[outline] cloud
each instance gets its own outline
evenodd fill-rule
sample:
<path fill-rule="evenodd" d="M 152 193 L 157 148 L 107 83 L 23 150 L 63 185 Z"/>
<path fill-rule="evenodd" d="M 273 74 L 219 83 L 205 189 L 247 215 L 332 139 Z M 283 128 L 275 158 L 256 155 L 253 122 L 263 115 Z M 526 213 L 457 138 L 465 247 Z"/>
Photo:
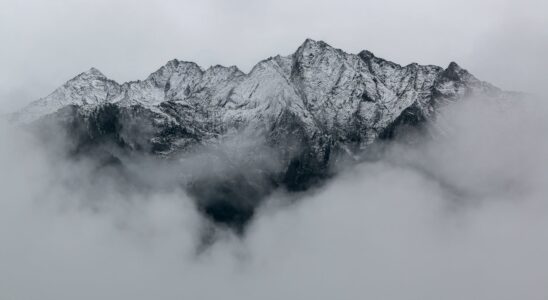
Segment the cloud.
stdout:
<path fill-rule="evenodd" d="M 95 178 L 94 166 L 85 161 L 72 161 L 46 149 L 32 136 L 3 125 L 0 129 L 0 147 L 0 200 L 0 298 L 5 299 L 216 299 L 346 299 L 367 298 L 400 299 L 542 299 L 546 294 L 545 279 L 548 275 L 545 255 L 548 251 L 548 205 L 546 201 L 548 176 L 548 141 L 543 138 L 548 128 L 546 103 L 538 100 L 516 100 L 503 103 L 472 99 L 447 106 L 434 125 L 440 135 L 413 145 L 391 143 L 378 160 L 365 162 L 348 168 L 322 188 L 300 195 L 274 194 L 261 209 L 244 238 L 220 230 L 218 242 L 199 254 L 195 252 L 205 223 L 184 191 L 176 187 L 144 191 L 128 186 L 113 173 L 102 178 Z M 160 176 L 162 170 L 157 170 L 145 181 Z"/>

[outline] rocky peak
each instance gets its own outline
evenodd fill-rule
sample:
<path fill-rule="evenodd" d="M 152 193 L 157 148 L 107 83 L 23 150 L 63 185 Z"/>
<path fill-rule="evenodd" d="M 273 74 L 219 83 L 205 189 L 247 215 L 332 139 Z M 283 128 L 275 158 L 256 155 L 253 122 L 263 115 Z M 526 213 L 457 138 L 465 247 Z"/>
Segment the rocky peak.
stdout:
<path fill-rule="evenodd" d="M 442 72 L 442 76 L 450 80 L 457 81 L 464 81 L 468 79 L 473 76 L 466 70 L 462 68 L 455 62 L 451 62 L 446 69 Z"/>
<path fill-rule="evenodd" d="M 97 69 L 93 67 L 88 70 L 79 74 L 69 81 L 75 81 L 75 80 L 79 81 L 96 80 L 104 80 L 108 78 L 102 73 L 102 72 Z"/>
<path fill-rule="evenodd" d="M 320 40 L 318 41 L 314 40 L 310 38 L 307 38 L 301 45 L 298 49 L 303 49 L 307 50 L 314 49 L 330 47 L 332 47 L 326 43 L 325 42 Z"/>
<path fill-rule="evenodd" d="M 87 71 L 81 74 L 84 74 L 88 76 L 99 77 L 106 77 L 101 71 L 96 68 L 92 67 Z"/>
<path fill-rule="evenodd" d="M 343 65 L 347 63 L 351 55 L 346 54 L 342 50 L 334 48 L 322 41 L 315 41 L 311 39 L 307 39 L 297 50 L 292 56 L 293 61 L 291 75 L 293 78 L 300 82 L 313 80 L 324 81 L 324 79 L 331 80 Z"/>
<path fill-rule="evenodd" d="M 151 74 L 146 80 L 154 82 L 156 86 L 163 88 L 174 75 L 183 76 L 201 76 L 204 72 L 200 66 L 193 62 L 180 61 L 175 59 L 169 61 L 163 66 L 159 69 Z"/>
<path fill-rule="evenodd" d="M 363 50 L 357 54 L 361 58 L 365 61 L 370 60 L 377 57 L 371 51 L 367 50 Z"/>
<path fill-rule="evenodd" d="M 302 45 L 297 49 L 293 57 L 300 61 L 308 61 L 313 60 L 319 56 L 333 54 L 339 50 L 334 48 L 326 43 L 322 41 L 317 41 L 310 39 L 306 39 Z"/>

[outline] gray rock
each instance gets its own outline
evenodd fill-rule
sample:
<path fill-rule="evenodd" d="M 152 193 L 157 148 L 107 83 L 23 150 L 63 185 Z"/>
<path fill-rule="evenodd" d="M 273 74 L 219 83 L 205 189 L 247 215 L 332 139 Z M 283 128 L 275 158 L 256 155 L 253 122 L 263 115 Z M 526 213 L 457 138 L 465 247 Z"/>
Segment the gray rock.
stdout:
<path fill-rule="evenodd" d="M 197 170 L 184 165 L 197 153 L 208 153 L 207 161 L 224 161 L 209 172 L 190 171 L 176 179 L 196 198 L 197 207 L 215 221 L 241 231 L 252 216 L 255 208 L 273 189 L 282 188 L 292 191 L 304 191 L 334 174 L 333 166 L 341 157 L 356 159 L 378 140 L 393 139 L 403 127 L 419 128 L 426 122 L 433 119 L 440 107 L 452 101 L 475 95 L 498 97 L 506 93 L 491 85 L 481 81 L 453 62 L 445 69 L 437 66 L 412 64 L 404 66 L 379 58 L 369 51 L 363 51 L 356 55 L 346 53 L 323 42 L 307 39 L 293 55 L 272 57 L 259 62 L 247 75 L 235 67 L 213 66 L 205 70 L 194 63 L 172 60 L 144 80 L 118 84 L 93 68 L 70 80 L 47 97 L 37 100 L 13 116 L 16 122 L 27 124 L 55 124 L 66 131 L 72 143 L 71 153 L 78 155 L 101 152 L 102 161 L 119 162 L 122 155 L 148 155 L 179 163 L 182 170 Z M 243 135 L 248 140 L 261 141 L 236 150 L 222 146 L 226 141 Z M 242 152 L 232 156 L 231 152 Z"/>

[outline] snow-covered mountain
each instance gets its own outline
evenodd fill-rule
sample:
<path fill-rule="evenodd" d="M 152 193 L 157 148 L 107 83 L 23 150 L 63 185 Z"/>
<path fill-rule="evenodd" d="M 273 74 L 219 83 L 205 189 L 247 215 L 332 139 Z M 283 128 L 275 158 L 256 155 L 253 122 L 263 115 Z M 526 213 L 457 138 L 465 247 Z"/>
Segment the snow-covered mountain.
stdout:
<path fill-rule="evenodd" d="M 46 97 L 34 102 L 13 116 L 16 122 L 27 124 L 41 124 L 54 121 L 66 129 L 74 140 L 76 152 L 85 152 L 107 143 L 130 152 L 146 153 L 169 159 L 179 160 L 182 156 L 208 145 L 220 145 L 229 137 L 244 134 L 249 137 L 264 139 L 264 144 L 276 154 L 277 167 L 266 171 L 262 161 L 256 165 L 261 167 L 241 169 L 241 159 L 229 163 L 235 172 L 223 177 L 210 175 L 193 180 L 189 191 L 199 199 L 202 209 L 216 220 L 229 224 L 243 222 L 249 218 L 260 199 L 274 187 L 283 187 L 289 190 L 303 190 L 329 175 L 334 161 L 341 156 L 355 158 L 377 140 L 393 138 L 400 128 L 416 126 L 435 117 L 437 110 L 448 102 L 474 95 L 498 97 L 505 93 L 491 84 L 481 81 L 453 62 L 446 68 L 429 65 L 410 64 L 405 67 L 378 57 L 367 50 L 353 55 L 322 42 L 307 39 L 292 55 L 271 57 L 260 62 L 247 74 L 234 67 L 213 66 L 205 70 L 195 63 L 176 60 L 171 60 L 144 80 L 119 84 L 93 68 L 75 77 Z M 248 160 L 254 161 L 257 152 L 249 151 Z M 223 192 L 210 192 L 217 189 Z"/>

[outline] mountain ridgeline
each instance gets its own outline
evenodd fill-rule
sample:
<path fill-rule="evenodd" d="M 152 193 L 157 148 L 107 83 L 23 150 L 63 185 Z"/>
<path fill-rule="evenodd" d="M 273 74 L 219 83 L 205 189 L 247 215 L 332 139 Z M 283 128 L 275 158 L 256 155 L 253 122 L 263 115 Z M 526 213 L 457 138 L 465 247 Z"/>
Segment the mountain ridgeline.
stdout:
<path fill-rule="evenodd" d="M 67 139 L 66 152 L 72 157 L 92 157 L 99 168 L 115 168 L 122 177 L 142 188 L 147 185 L 159 185 L 137 179 L 143 177 L 127 166 L 129 161 L 151 160 L 157 165 L 167 166 L 164 183 L 169 182 L 184 188 L 195 201 L 197 208 L 214 223 L 242 232 L 263 200 L 277 188 L 292 192 L 306 191 L 333 175 L 339 160 L 356 161 L 377 141 L 393 139 L 407 128 L 420 129 L 426 122 L 435 118 L 437 111 L 447 103 L 471 96 L 499 97 L 505 92 L 475 77 L 453 62 L 446 68 L 429 65 L 411 64 L 404 66 L 382 59 L 367 50 L 357 54 L 348 54 L 323 42 L 307 39 L 292 55 L 271 57 L 260 62 L 247 74 L 235 67 L 213 66 L 205 70 L 193 62 L 172 60 L 143 80 L 120 84 L 108 78 L 94 68 L 75 77 L 49 95 L 34 102 L 13 116 L 14 121 L 36 129 L 44 138 L 62 132 Z"/>

